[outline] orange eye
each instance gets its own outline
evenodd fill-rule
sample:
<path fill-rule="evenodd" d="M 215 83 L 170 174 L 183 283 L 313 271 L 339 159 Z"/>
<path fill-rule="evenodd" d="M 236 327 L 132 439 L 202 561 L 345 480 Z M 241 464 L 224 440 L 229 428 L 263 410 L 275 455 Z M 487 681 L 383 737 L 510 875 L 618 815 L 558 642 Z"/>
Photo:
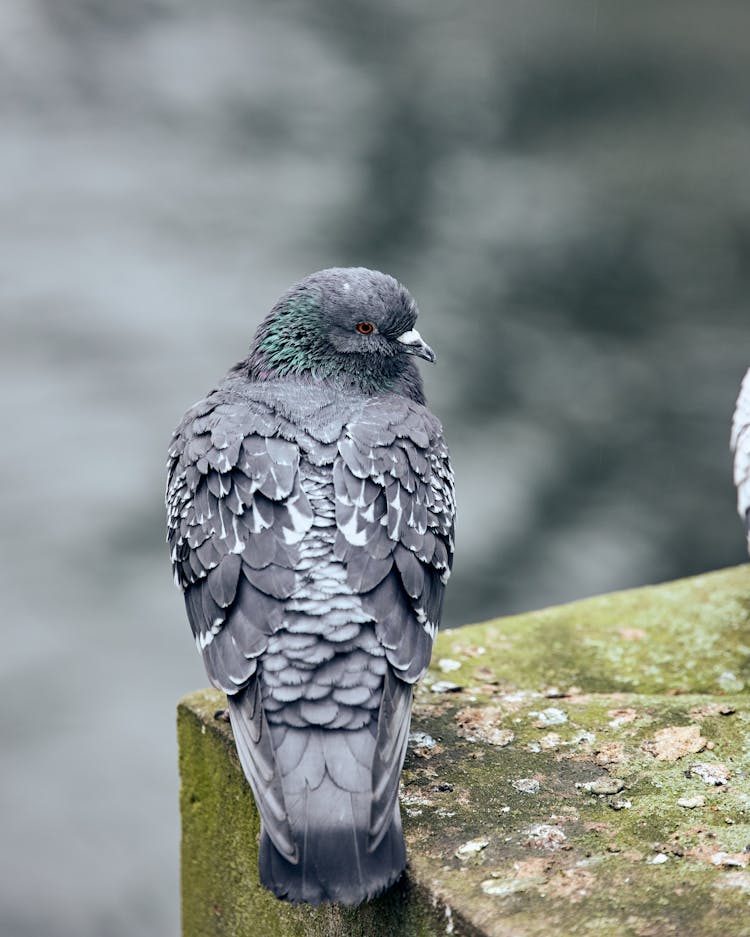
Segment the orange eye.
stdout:
<path fill-rule="evenodd" d="M 356 325 L 356 329 L 359 333 L 364 335 L 368 335 L 374 332 L 375 326 L 370 322 L 366 321 L 362 321 Z"/>

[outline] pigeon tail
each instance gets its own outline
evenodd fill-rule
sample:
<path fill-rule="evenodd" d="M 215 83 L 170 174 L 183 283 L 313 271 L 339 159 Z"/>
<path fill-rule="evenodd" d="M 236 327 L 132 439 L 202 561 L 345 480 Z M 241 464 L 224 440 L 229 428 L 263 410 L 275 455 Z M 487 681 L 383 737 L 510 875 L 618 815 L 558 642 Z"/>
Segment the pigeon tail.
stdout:
<path fill-rule="evenodd" d="M 385 729 L 378 730 L 376 714 L 362 727 L 330 729 L 313 725 L 298 727 L 267 723 L 255 681 L 245 690 L 228 698 L 230 717 L 240 762 L 251 785 L 261 817 L 259 867 L 261 883 L 279 898 L 316 905 L 330 901 L 353 906 L 376 896 L 396 882 L 406 866 L 406 857 L 398 801 L 394 791 L 378 797 L 373 785 L 384 786 L 378 775 L 375 752 Z M 404 750 L 396 754 L 397 767 L 385 786 L 397 785 Z"/>
<path fill-rule="evenodd" d="M 290 824 L 294 833 L 300 857 L 295 865 L 282 855 L 263 829 L 260 841 L 259 866 L 261 883 L 278 897 L 293 902 L 303 902 L 313 905 L 329 902 L 355 906 L 382 893 L 398 880 L 407 863 L 398 804 L 394 809 L 392 821 L 384 837 L 374 851 L 368 852 L 371 794 L 345 792 L 326 774 L 321 784 L 314 791 L 308 787 L 295 798 L 287 798 Z"/>

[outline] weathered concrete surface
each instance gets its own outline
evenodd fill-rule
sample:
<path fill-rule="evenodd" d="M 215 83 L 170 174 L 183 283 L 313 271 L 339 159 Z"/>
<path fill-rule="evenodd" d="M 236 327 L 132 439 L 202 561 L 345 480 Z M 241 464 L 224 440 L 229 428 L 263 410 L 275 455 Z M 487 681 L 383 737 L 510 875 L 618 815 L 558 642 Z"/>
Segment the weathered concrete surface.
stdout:
<path fill-rule="evenodd" d="M 185 937 L 301 935 L 389 935 L 486 934 L 498 937 L 589 935 L 628 937 L 750 935 L 750 823 L 750 641 L 750 565 L 665 585 L 619 593 L 444 633 L 438 638 L 431 672 L 416 696 L 412 741 L 403 776 L 402 808 L 410 863 L 408 882 L 399 890 L 356 912 L 288 907 L 258 888 L 256 866 L 257 815 L 234 752 L 228 727 L 212 719 L 223 698 L 206 690 L 183 699 L 179 711 L 183 830 L 183 920 Z"/>

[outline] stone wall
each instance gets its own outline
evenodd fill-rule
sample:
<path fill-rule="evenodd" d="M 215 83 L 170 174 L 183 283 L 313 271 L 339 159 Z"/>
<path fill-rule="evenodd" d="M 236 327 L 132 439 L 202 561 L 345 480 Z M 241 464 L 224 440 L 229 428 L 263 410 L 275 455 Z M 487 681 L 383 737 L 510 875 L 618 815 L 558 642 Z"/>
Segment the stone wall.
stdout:
<path fill-rule="evenodd" d="M 406 879 L 393 892 L 359 909 L 293 907 L 279 902 L 259 887 L 256 866 L 259 821 L 226 724 L 212 718 L 224 701 L 218 693 L 200 690 L 181 701 L 178 711 L 181 777 L 183 937 L 283 937 L 295 935 L 488 935 L 510 937 L 593 935 L 600 937 L 693 937 L 750 935 L 750 656 L 750 565 L 671 583 L 614 594 L 441 633 L 436 644 L 431 671 L 417 692 L 401 800 L 410 866 Z"/>

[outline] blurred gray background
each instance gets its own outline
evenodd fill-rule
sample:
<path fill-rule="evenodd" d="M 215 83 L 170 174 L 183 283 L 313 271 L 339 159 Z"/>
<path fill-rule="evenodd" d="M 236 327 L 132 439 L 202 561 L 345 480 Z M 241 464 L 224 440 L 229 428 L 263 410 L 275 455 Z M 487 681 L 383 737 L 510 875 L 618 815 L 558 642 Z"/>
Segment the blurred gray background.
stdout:
<path fill-rule="evenodd" d="M 286 286 L 320 266 L 359 264 L 385 269 L 406 282 L 421 306 L 420 330 L 440 354 L 437 366 L 423 368 L 432 405 L 444 422 L 458 477 L 458 557 L 445 617 L 451 625 L 741 562 L 746 557 L 730 479 L 729 422 L 740 379 L 750 361 L 747 296 L 750 285 L 750 8 L 745 0 L 642 2 L 370 0 L 3 0 L 0 10 L 0 278 L 2 301 L 2 587 L 3 612 L 0 933 L 5 937 L 177 937 L 178 815 L 173 709 L 179 695 L 206 683 L 171 579 L 163 536 L 163 471 L 167 438 L 178 419 L 246 349 L 256 323 Z"/>

